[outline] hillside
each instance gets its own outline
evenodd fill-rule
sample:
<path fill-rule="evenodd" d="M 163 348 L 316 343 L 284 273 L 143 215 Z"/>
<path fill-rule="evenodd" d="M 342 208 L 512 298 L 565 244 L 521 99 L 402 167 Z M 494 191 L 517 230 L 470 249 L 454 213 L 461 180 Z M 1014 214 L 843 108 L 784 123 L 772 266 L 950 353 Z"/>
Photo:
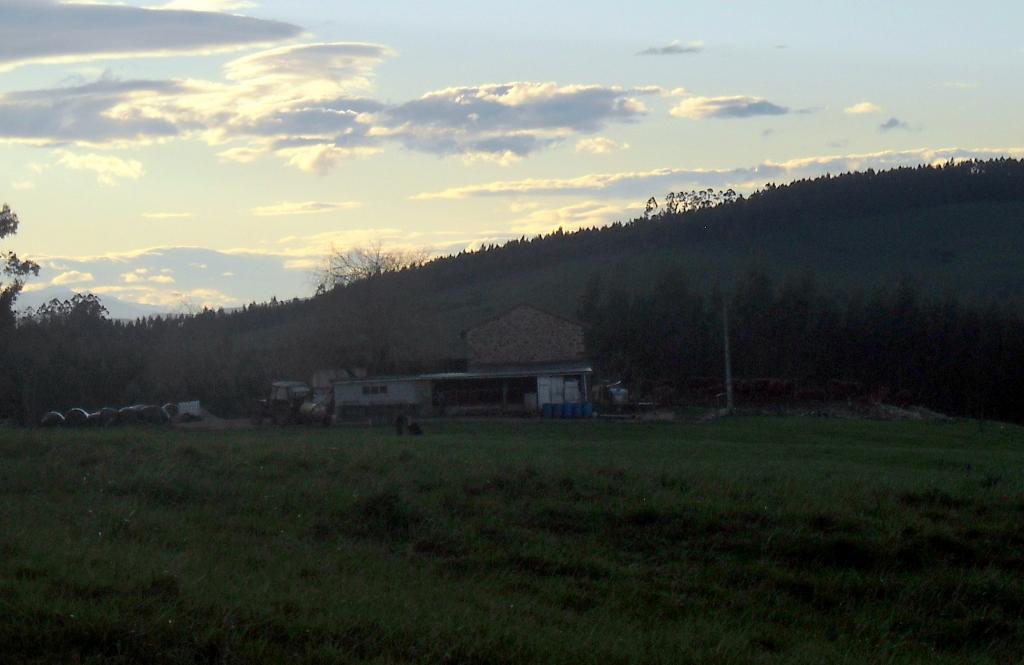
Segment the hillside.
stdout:
<path fill-rule="evenodd" d="M 200 399 L 215 413 L 244 414 L 272 378 L 307 378 L 317 369 L 360 366 L 378 374 L 457 368 L 465 354 L 460 332 L 515 304 L 526 302 L 565 316 L 577 316 L 588 286 L 601 279 L 600 325 L 590 327 L 594 361 L 616 376 L 683 387 L 686 378 L 719 374 L 716 297 L 723 294 L 747 309 L 735 319 L 737 377 L 781 376 L 815 389 L 835 378 L 907 392 L 933 408 L 958 413 L 986 413 L 1024 421 L 1024 406 L 1009 387 L 1024 379 L 1016 341 L 1024 335 L 1024 163 L 1011 159 L 818 178 L 763 190 L 731 203 L 692 210 L 658 211 L 646 217 L 601 228 L 551 234 L 430 261 L 421 267 L 388 273 L 305 300 L 250 305 L 241 311 L 110 324 L 69 313 L 23 326 L 11 348 L 12 368 L 0 412 L 28 421 L 47 409 Z"/>
<path fill-rule="evenodd" d="M 954 297 L 970 302 L 1021 305 L 1024 296 L 1024 164 L 1013 159 L 988 162 L 851 174 L 771 187 L 737 203 L 679 214 L 664 214 L 604 228 L 554 234 L 436 260 L 420 268 L 387 276 L 387 291 L 416 294 L 407 305 L 441 357 L 460 356 L 458 331 L 522 301 L 568 316 L 575 315 L 584 286 L 595 274 L 629 292 L 650 288 L 667 271 L 684 278 L 694 292 L 729 291 L 739 278 L 755 269 L 779 282 L 811 274 L 820 286 L 837 293 L 870 292 L 907 282 L 932 298 Z M 362 284 L 328 294 L 296 308 L 293 317 L 284 317 L 284 328 L 304 329 L 313 321 L 361 316 L 352 299 Z M 281 331 L 277 325 L 255 336 L 270 345 Z M 401 355 L 416 357 L 415 349 L 398 349 Z"/>

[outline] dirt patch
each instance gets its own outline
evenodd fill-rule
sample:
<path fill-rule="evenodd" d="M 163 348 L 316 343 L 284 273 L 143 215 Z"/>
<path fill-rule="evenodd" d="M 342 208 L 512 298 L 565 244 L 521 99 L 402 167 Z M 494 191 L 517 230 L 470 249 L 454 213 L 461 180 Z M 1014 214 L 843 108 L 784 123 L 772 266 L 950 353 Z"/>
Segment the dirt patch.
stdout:
<path fill-rule="evenodd" d="M 906 421 L 929 422 L 953 422 L 952 417 L 919 406 L 901 407 L 880 403 L 865 404 L 841 402 L 829 403 L 783 404 L 770 404 L 752 407 L 740 407 L 733 409 L 732 415 L 753 417 L 766 416 L 809 417 L 831 418 L 851 420 Z M 690 422 L 703 423 L 714 421 L 731 414 L 723 409 L 714 409 L 689 419 Z"/>

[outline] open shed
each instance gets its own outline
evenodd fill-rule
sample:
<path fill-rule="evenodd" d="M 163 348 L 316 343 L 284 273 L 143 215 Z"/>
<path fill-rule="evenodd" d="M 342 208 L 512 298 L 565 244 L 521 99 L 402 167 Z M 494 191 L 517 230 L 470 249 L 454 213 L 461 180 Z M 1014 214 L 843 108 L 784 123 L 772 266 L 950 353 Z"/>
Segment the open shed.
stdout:
<path fill-rule="evenodd" d="M 518 414 L 540 412 L 544 404 L 578 403 L 586 400 L 592 369 L 588 362 L 573 362 L 479 368 L 465 372 L 443 373 L 340 381 L 333 383 L 337 418 L 350 420 L 368 417 L 403 414 L 423 416 L 455 414 Z"/>

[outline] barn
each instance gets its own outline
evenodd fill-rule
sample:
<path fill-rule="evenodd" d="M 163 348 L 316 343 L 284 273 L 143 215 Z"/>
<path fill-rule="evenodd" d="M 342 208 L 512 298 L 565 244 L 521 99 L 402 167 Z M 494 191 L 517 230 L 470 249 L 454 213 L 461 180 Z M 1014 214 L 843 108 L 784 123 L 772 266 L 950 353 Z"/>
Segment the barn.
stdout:
<path fill-rule="evenodd" d="M 335 407 L 338 419 L 354 419 L 377 415 L 408 414 L 423 416 L 436 415 L 541 413 L 547 405 L 580 404 L 586 401 L 593 368 L 584 355 L 584 331 L 580 323 L 529 305 L 519 305 L 462 332 L 467 354 L 467 371 L 415 375 L 347 379 L 334 382 Z"/>

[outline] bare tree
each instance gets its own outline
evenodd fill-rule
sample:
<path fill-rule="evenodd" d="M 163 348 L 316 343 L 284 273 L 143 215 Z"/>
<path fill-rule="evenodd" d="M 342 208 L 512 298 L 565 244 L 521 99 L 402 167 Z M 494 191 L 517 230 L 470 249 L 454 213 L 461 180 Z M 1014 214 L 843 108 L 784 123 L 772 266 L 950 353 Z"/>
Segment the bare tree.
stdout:
<path fill-rule="evenodd" d="M 424 250 L 385 249 L 381 241 L 377 240 L 364 246 L 341 250 L 332 245 L 330 253 L 325 257 L 321 266 L 313 272 L 318 294 L 340 286 L 346 286 L 363 281 L 372 280 L 385 274 L 422 265 L 430 255 Z"/>

